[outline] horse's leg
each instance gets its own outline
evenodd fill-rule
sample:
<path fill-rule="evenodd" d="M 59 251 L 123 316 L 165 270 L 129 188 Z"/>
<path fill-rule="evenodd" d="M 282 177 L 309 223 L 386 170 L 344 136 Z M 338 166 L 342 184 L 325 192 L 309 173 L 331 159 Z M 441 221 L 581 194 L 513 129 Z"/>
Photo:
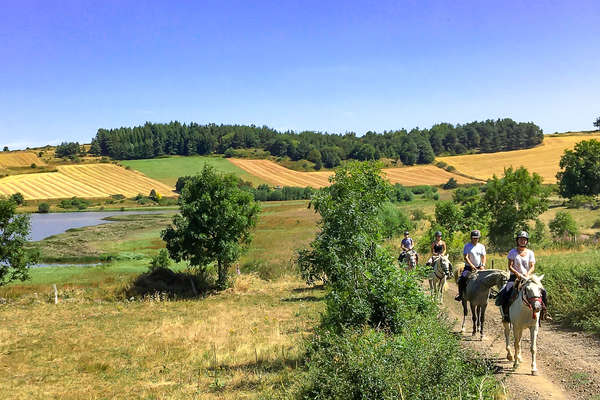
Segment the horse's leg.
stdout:
<path fill-rule="evenodd" d="M 477 327 L 478 317 L 479 307 L 474 305 L 471 302 L 471 309 L 473 325 L 472 335 L 474 336 L 475 335 L 477 331 Z"/>
<path fill-rule="evenodd" d="M 467 303 L 465 299 L 463 298 L 462 302 L 463 310 L 463 319 L 461 329 L 461 333 L 464 333 L 465 329 L 465 325 L 466 319 L 468 312 L 467 307 Z"/>
<path fill-rule="evenodd" d="M 513 356 L 510 349 L 510 323 L 506 322 L 503 321 L 505 340 L 505 347 L 507 352 L 507 356 L 506 357 L 508 361 L 512 361 L 513 360 Z"/>
<path fill-rule="evenodd" d="M 480 311 L 480 340 L 483 340 L 484 334 L 484 330 L 485 314 L 487 306 L 487 304 L 485 304 L 481 306 Z"/>
<path fill-rule="evenodd" d="M 532 375 L 537 375 L 536 355 L 537 339 L 538 329 L 539 325 L 538 321 L 536 321 L 535 325 L 530 327 L 530 343 L 531 341 L 530 347 L 532 359 Z"/>
<path fill-rule="evenodd" d="M 522 334 L 522 330 L 520 327 L 518 328 L 514 325 L 513 324 L 514 344 L 515 353 L 514 362 L 514 366 L 513 364 L 514 369 L 518 368 L 519 365 L 522 360 L 521 355 L 521 350 L 520 343 Z"/>
<path fill-rule="evenodd" d="M 446 284 L 446 277 L 444 276 L 441 281 L 440 284 L 439 290 L 440 300 L 440 304 L 443 304 L 443 300 L 444 288 Z"/>

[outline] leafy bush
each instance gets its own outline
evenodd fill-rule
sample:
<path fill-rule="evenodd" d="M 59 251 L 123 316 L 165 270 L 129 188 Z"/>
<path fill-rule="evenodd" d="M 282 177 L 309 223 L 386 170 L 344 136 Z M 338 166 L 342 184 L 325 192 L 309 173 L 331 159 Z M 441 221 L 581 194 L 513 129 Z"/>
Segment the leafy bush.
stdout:
<path fill-rule="evenodd" d="M 453 172 L 457 169 L 453 166 L 449 165 L 444 169 L 448 172 Z"/>
<path fill-rule="evenodd" d="M 412 194 L 424 194 L 438 191 L 438 188 L 433 186 L 425 185 L 420 185 L 411 187 Z"/>
<path fill-rule="evenodd" d="M 50 205 L 47 203 L 43 202 L 38 205 L 38 212 L 41 213 L 48 213 L 50 209 Z"/>
<path fill-rule="evenodd" d="M 378 217 L 380 221 L 382 235 L 386 238 L 391 238 L 395 236 L 401 235 L 403 231 L 415 229 L 409 218 L 397 207 L 391 203 L 384 203 Z"/>
<path fill-rule="evenodd" d="M 590 208 L 598 208 L 598 200 L 595 196 L 579 195 L 575 195 L 567 201 L 566 206 L 573 209 L 585 207 Z"/>
<path fill-rule="evenodd" d="M 37 167 L 36 163 L 31 163 L 30 168 L 34 169 L 38 168 Z"/>
<path fill-rule="evenodd" d="M 563 237 L 566 235 L 573 237 L 578 233 L 578 228 L 576 223 L 572 216 L 568 212 L 564 211 L 560 211 L 556 214 L 555 218 L 550 221 L 549 226 L 550 230 L 555 237 Z"/>
<path fill-rule="evenodd" d="M 398 183 L 394 185 L 391 193 L 391 197 L 390 197 L 392 201 L 403 202 L 409 202 L 413 200 L 414 196 L 412 191 L 408 188 Z"/>
<path fill-rule="evenodd" d="M 327 332 L 318 332 L 309 343 L 307 373 L 302 379 L 301 387 L 295 398 L 307 399 L 420 399 L 479 398 L 492 399 L 496 389 L 494 380 L 483 378 L 491 371 L 482 363 L 468 359 L 458 340 L 444 323 L 438 321 L 434 315 L 417 318 L 407 327 L 402 336 L 389 335 L 371 328 L 345 331 L 341 336 Z"/>
<path fill-rule="evenodd" d="M 74 156 L 80 152 L 81 150 L 80 146 L 78 142 L 64 142 L 62 143 L 56 147 L 55 154 L 56 157 L 63 157 Z"/>
<path fill-rule="evenodd" d="M 159 253 L 151 258 L 149 269 L 151 271 L 153 271 L 159 268 L 168 268 L 171 264 L 171 260 L 169 256 L 168 251 L 165 249 L 160 249 Z"/>
<path fill-rule="evenodd" d="M 453 200 L 455 203 L 464 204 L 472 200 L 476 199 L 479 195 L 479 191 L 477 187 L 473 186 L 469 187 L 460 188 L 456 189 L 453 194 Z"/>
<path fill-rule="evenodd" d="M 70 209 L 75 208 L 81 210 L 85 209 L 91 204 L 88 200 L 75 197 L 70 198 L 72 199 L 65 199 L 60 201 L 59 206 L 60 207 L 64 209 Z"/>
<path fill-rule="evenodd" d="M 597 262 L 600 256 L 600 252 L 595 251 L 579 254 L 554 255 L 541 258 L 536 266 L 537 273 L 543 273 L 544 277 L 542 282 L 548 293 L 548 303 L 549 311 L 555 320 L 566 326 L 585 330 L 600 333 L 600 309 L 598 305 L 600 301 L 600 271 Z"/>
<path fill-rule="evenodd" d="M 600 219 L 596 219 L 591 226 L 591 228 L 596 229 L 600 228 Z"/>
<path fill-rule="evenodd" d="M 442 187 L 447 190 L 452 189 L 454 189 L 458 187 L 458 184 L 455 178 L 453 177 L 451 177 Z"/>
<path fill-rule="evenodd" d="M 122 194 L 115 194 L 111 195 L 111 198 L 115 200 L 121 200 L 125 199 L 125 196 Z"/>
<path fill-rule="evenodd" d="M 19 192 L 16 192 L 10 196 L 10 198 L 15 204 L 19 205 L 23 205 L 25 200 L 23 194 Z"/>
<path fill-rule="evenodd" d="M 162 197 L 155 189 L 151 189 L 151 190 L 148 197 L 151 200 L 155 202 L 159 202 Z"/>
<path fill-rule="evenodd" d="M 426 219 L 426 215 L 423 209 L 417 208 L 412 210 L 411 211 L 411 216 L 414 221 L 418 221 Z"/>

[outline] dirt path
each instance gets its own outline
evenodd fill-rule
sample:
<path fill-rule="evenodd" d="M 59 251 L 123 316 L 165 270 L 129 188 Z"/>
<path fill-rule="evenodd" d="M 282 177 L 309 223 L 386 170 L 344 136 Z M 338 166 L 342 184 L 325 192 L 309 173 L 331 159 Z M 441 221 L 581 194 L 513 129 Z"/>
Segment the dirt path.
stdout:
<path fill-rule="evenodd" d="M 526 330 L 522 343 L 522 350 L 523 361 L 516 371 L 512 371 L 512 363 L 505 358 L 506 354 L 504 347 L 504 333 L 500 315 L 492 300 L 487 310 L 484 331 L 485 335 L 483 341 L 479 341 L 479 336 L 471 337 L 472 323 L 470 313 L 467 317 L 466 333 L 462 335 L 464 344 L 484 354 L 496 363 L 502 381 L 505 385 L 510 399 L 528 400 L 553 399 L 575 399 L 600 400 L 600 341 L 587 334 L 565 331 L 552 324 L 544 324 L 538 333 L 537 360 L 539 376 L 530 375 L 531 359 L 529 348 L 529 334 Z M 462 321 L 462 306 L 453 299 L 457 291 L 453 282 L 444 295 L 444 305 L 451 319 L 456 319 L 456 330 L 460 335 L 460 325 Z"/>

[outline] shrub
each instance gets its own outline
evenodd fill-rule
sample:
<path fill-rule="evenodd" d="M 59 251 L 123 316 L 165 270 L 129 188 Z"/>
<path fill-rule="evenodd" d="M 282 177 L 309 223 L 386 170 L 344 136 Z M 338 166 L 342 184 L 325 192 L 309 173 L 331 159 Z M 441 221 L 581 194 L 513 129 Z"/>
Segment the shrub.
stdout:
<path fill-rule="evenodd" d="M 600 228 L 600 219 L 596 219 L 591 226 L 591 228 L 596 229 Z"/>
<path fill-rule="evenodd" d="M 411 216 L 414 221 L 419 221 L 425 219 L 426 219 L 426 215 L 424 211 L 421 209 L 413 209 L 411 212 Z"/>
<path fill-rule="evenodd" d="M 471 187 L 461 188 L 456 189 L 453 194 L 453 200 L 455 203 L 464 204 L 468 202 L 477 198 L 479 194 L 478 187 L 472 186 Z"/>
<path fill-rule="evenodd" d="M 457 169 L 453 166 L 449 165 L 444 169 L 448 172 L 453 172 Z"/>
<path fill-rule="evenodd" d="M 155 202 L 159 202 L 162 197 L 159 193 L 157 193 L 155 189 L 152 189 L 149 194 L 148 198 Z"/>
<path fill-rule="evenodd" d="M 446 163 L 442 161 L 436 161 L 435 163 L 435 167 L 436 166 L 440 168 L 443 168 L 447 167 L 447 163 Z"/>
<path fill-rule="evenodd" d="M 450 189 L 454 189 L 458 187 L 458 184 L 456 180 L 452 177 L 443 185 L 443 189 L 449 190 Z"/>
<path fill-rule="evenodd" d="M 443 323 L 436 320 L 434 312 L 433 316 L 423 317 L 414 321 L 401 336 L 387 335 L 383 332 L 372 329 L 347 330 L 341 335 L 335 335 L 329 332 L 318 332 L 309 344 L 307 370 L 296 399 L 409 399 L 492 398 L 496 389 L 494 380 L 484 378 L 490 371 L 484 364 L 469 360 L 461 349 L 458 340 Z M 479 384 L 482 390 L 480 398 Z"/>
<path fill-rule="evenodd" d="M 41 213 L 48 213 L 50 209 L 50 205 L 47 203 L 43 202 L 38 205 L 38 212 Z"/>
<path fill-rule="evenodd" d="M 111 198 L 115 200 L 121 200 L 125 199 L 125 196 L 122 194 L 115 194 L 111 195 Z"/>
<path fill-rule="evenodd" d="M 231 147 L 226 150 L 225 149 L 224 155 L 226 158 L 230 158 L 235 156 L 235 152 L 233 148 L 232 149 Z"/>
<path fill-rule="evenodd" d="M 402 234 L 401 232 L 408 230 L 412 230 L 414 227 L 412 223 L 406 215 L 397 207 L 391 203 L 385 203 L 382 207 L 378 217 L 382 228 L 381 232 L 384 238 L 390 238 Z"/>
<path fill-rule="evenodd" d="M 33 169 L 37 168 L 37 165 L 34 163 L 33 163 L 29 166 Z"/>
<path fill-rule="evenodd" d="M 425 194 L 429 192 L 437 192 L 437 187 L 433 187 L 428 185 L 420 185 L 411 187 L 412 194 Z"/>
<path fill-rule="evenodd" d="M 575 195 L 567 201 L 566 206 L 573 209 L 585 207 L 590 208 L 596 208 L 598 205 L 598 199 L 594 196 L 579 195 Z"/>
<path fill-rule="evenodd" d="M 408 188 L 398 183 L 393 186 L 393 189 L 391 193 L 391 199 L 392 201 L 403 202 L 409 202 L 413 200 L 414 196 L 412 191 Z"/>
<path fill-rule="evenodd" d="M 159 253 L 151 258 L 149 269 L 151 271 L 153 271 L 159 268 L 167 268 L 170 266 L 171 262 L 168 252 L 166 249 L 160 249 Z"/>
<path fill-rule="evenodd" d="M 578 233 L 578 228 L 576 223 L 572 216 L 568 212 L 564 211 L 559 211 L 556 215 L 554 219 L 550 221 L 549 226 L 550 230 L 555 237 L 563 237 L 566 235 L 573 237 Z"/>
<path fill-rule="evenodd" d="M 88 200 L 75 197 L 70 198 L 72 199 L 65 199 L 60 201 L 59 206 L 60 207 L 64 209 L 68 209 L 75 208 L 81 210 L 86 209 L 89 205 L 90 207 L 90 203 Z"/>
<path fill-rule="evenodd" d="M 23 205 L 25 200 L 23 194 L 19 192 L 16 192 L 10 196 L 10 198 L 15 204 L 19 205 Z"/>

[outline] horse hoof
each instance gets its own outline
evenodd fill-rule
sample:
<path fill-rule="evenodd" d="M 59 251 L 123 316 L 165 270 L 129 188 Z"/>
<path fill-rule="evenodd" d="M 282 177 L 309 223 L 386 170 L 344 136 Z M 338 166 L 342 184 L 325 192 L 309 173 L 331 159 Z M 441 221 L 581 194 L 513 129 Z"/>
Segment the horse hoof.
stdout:
<path fill-rule="evenodd" d="M 508 361 L 514 361 L 513 358 L 512 354 L 511 353 L 507 353 L 507 356 L 506 357 Z"/>
<path fill-rule="evenodd" d="M 536 370 L 532 370 L 531 374 L 533 375 L 531 376 L 538 376 L 538 371 Z"/>

